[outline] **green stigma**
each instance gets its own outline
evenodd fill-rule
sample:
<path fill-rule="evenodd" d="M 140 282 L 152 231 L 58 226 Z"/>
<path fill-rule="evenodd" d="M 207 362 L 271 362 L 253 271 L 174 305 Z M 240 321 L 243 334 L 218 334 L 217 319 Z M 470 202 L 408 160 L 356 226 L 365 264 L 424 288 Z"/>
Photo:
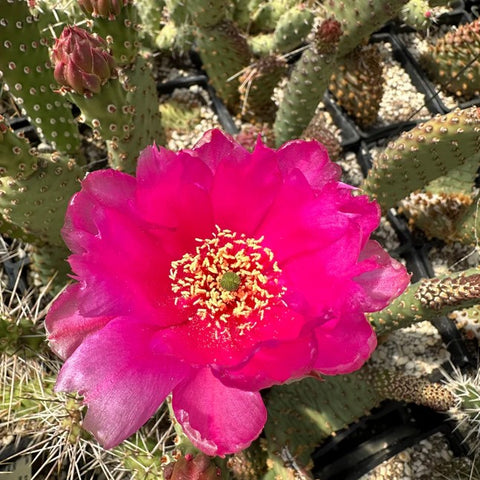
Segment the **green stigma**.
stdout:
<path fill-rule="evenodd" d="M 241 281 L 240 276 L 232 271 L 228 271 L 224 273 L 219 282 L 220 286 L 225 290 L 230 291 L 235 291 L 239 288 Z"/>

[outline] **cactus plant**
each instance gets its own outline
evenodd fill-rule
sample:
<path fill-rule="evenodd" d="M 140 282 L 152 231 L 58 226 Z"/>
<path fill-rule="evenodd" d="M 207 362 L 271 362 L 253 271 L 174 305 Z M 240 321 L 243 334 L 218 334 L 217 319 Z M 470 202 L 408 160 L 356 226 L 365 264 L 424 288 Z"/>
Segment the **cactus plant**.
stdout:
<path fill-rule="evenodd" d="M 214 2 L 210 0 L 167 0 L 155 3 L 114 0 L 79 0 L 79 5 L 55 9 L 48 3 L 13 0 L 2 0 L 0 34 L 5 48 L 0 65 L 9 94 L 37 126 L 44 144 L 35 149 L 0 121 L 0 232 L 27 242 L 33 266 L 46 284 L 56 269 L 58 290 L 66 284 L 67 254 L 59 233 L 68 201 L 91 166 L 85 166 L 70 103 L 81 109 L 79 119 L 92 126 L 96 138 L 106 141 L 111 167 L 133 172 L 138 154 L 147 144 L 164 141 L 149 47 L 161 41 L 164 49 L 176 45 L 186 50 L 194 43 L 213 86 L 233 112 L 243 112 L 253 125 L 243 125 L 239 137 L 247 148 L 253 147 L 260 132 L 272 141 L 272 123 L 278 145 L 293 137 L 316 138 L 330 147 L 331 156 L 339 155 L 340 146 L 322 122 L 322 113 L 313 117 L 331 78 L 337 82 L 341 72 L 350 79 L 362 63 L 357 52 L 366 52 L 376 61 L 375 46 L 364 46 L 372 32 L 399 13 L 407 1 L 382 0 L 324 1 L 319 4 L 291 0 Z M 174 441 L 175 419 L 168 420 L 165 405 L 139 432 L 108 453 L 80 428 L 84 412 L 77 397 L 59 396 L 52 392 L 53 376 L 59 366 L 46 350 L 41 322 L 11 312 L 0 317 L 0 374 L 7 381 L 1 386 L 0 423 L 1 432 L 32 436 L 40 451 L 53 442 L 48 460 L 58 458 L 68 476 L 93 474 L 103 468 L 110 479 L 127 475 L 150 479 L 197 477 L 246 479 L 313 478 L 311 454 L 316 445 L 365 414 L 385 398 L 416 402 L 444 411 L 463 393 L 412 375 L 382 370 L 373 364 L 346 376 L 311 378 L 284 386 L 275 386 L 263 393 L 271 416 L 263 436 L 248 449 L 225 460 L 204 458 L 178 432 Z M 403 135 L 383 150 L 362 188 L 379 201 L 384 209 L 392 207 L 413 191 L 421 203 L 402 206 L 427 233 L 451 240 L 476 241 L 478 202 L 473 189 L 480 146 L 478 108 L 472 108 L 437 117 Z M 368 316 L 379 335 L 479 303 L 480 293 L 478 268 L 416 283 L 385 310 Z M 198 118 L 197 111 L 169 101 L 161 106 L 169 136 L 172 130 L 189 130 Z M 64 26 L 71 32 L 84 28 L 81 41 L 97 37 L 94 47 L 73 46 L 68 57 L 57 54 Z M 272 94 L 287 70 L 290 51 L 306 43 L 302 56 L 292 68 L 285 90 Z M 357 76 L 370 87 L 380 75 L 377 64 Z M 58 37 L 52 58 L 58 63 L 55 70 L 48 60 L 48 49 Z M 470 409 L 476 402 L 469 389 L 463 408 Z M 379 83 L 367 96 L 372 103 L 378 99 Z M 17 33 L 19 21 L 23 24 L 24 43 Z M 13 56 L 22 51 L 35 51 L 38 55 Z M 432 221 L 431 210 L 440 209 L 440 214 Z M 98 60 L 91 69 L 85 58 Z M 280 98 L 278 113 L 272 98 Z M 52 86 L 55 75 L 62 85 Z M 373 112 L 363 126 L 374 120 Z"/>
<path fill-rule="evenodd" d="M 19 106 L 23 114 L 28 116 L 37 128 L 42 138 L 51 143 L 59 150 L 70 153 L 78 152 L 80 139 L 76 123 L 72 114 L 71 104 L 54 92 L 57 86 L 53 78 L 48 49 L 50 41 L 46 33 L 40 31 L 38 17 L 31 13 L 25 1 L 21 0 L 4 0 L 2 4 L 0 19 L 0 42 L 3 47 L 3 53 L 0 60 L 0 71 L 4 89 L 8 90 Z"/>
<path fill-rule="evenodd" d="M 350 116 L 355 119 L 359 126 L 363 128 L 370 126 L 376 121 L 384 91 L 383 70 L 381 55 L 376 44 L 359 47 L 343 58 L 330 78 L 329 89 L 335 97 L 339 105 L 343 107 Z"/>
<path fill-rule="evenodd" d="M 439 38 L 435 43 L 430 44 L 428 50 L 422 55 L 422 61 L 431 78 L 440 84 L 443 89 L 456 95 L 468 99 L 480 95 L 480 61 L 478 57 L 478 51 L 480 47 L 480 18 L 470 23 L 463 25 Z"/>
<path fill-rule="evenodd" d="M 423 187 L 436 178 L 447 175 L 449 171 L 477 158 L 480 151 L 480 115 L 477 107 L 472 107 L 464 110 L 457 109 L 445 115 L 439 115 L 407 132 L 403 132 L 399 138 L 388 145 L 377 158 L 363 186 L 364 191 L 375 197 L 384 209 L 388 209 L 408 194 Z"/>

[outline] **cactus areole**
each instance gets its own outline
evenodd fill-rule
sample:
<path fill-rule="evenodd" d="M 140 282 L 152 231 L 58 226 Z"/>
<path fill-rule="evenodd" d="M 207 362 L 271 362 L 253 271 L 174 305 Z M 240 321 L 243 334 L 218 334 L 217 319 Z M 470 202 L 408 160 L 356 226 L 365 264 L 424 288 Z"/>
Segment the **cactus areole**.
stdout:
<path fill-rule="evenodd" d="M 52 58 L 54 65 L 54 76 L 57 82 L 66 89 L 81 94 L 89 95 L 100 92 L 101 88 L 112 76 L 115 70 L 115 61 L 108 51 L 107 44 L 101 37 L 92 35 L 86 31 L 76 26 L 69 26 L 64 28 L 61 35 L 55 42 L 52 52 Z"/>
<path fill-rule="evenodd" d="M 325 148 L 317 142 L 292 141 L 273 151 L 258 141 L 252 154 L 217 129 L 207 132 L 195 148 L 176 153 L 152 145 L 140 153 L 136 177 L 112 170 L 92 172 L 82 182 L 82 190 L 71 199 L 62 235 L 73 254 L 68 258 L 76 281 L 54 302 L 46 321 L 51 348 L 65 360 L 55 388 L 60 391 L 79 391 L 88 407 L 83 425 L 107 448 L 117 445 L 144 424 L 170 392 L 175 416 L 194 445 L 209 455 L 223 455 L 245 449 L 261 432 L 267 417 L 259 390 L 306 376 L 346 374 L 360 368 L 376 347 L 376 337 L 364 314 L 381 309 L 402 292 L 410 279 L 404 268 L 368 237 L 379 224 L 380 208 L 365 196 L 352 196 L 352 187 L 339 182 L 340 168 L 329 160 Z"/>

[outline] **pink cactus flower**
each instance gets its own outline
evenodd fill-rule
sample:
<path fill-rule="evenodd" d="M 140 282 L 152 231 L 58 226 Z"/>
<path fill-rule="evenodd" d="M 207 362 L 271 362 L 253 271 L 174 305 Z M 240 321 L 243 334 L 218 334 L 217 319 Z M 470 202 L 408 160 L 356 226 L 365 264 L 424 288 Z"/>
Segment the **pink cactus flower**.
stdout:
<path fill-rule="evenodd" d="M 339 182 L 340 167 L 330 162 L 324 147 L 316 142 L 292 141 L 273 151 L 259 141 L 252 154 L 218 130 L 208 131 L 195 148 L 176 153 L 150 145 L 139 156 L 136 178 L 110 169 L 89 174 L 68 207 L 63 236 L 72 253 L 69 259 L 75 280 L 54 303 L 46 320 L 51 348 L 65 360 L 55 388 L 60 391 L 79 391 L 88 407 L 83 425 L 107 448 L 114 447 L 144 424 L 170 392 L 175 415 L 193 444 L 208 455 L 223 455 L 246 448 L 260 433 L 266 420 L 266 410 L 259 390 L 306 376 L 346 374 L 360 368 L 376 347 L 376 337 L 364 314 L 382 309 L 404 290 L 410 278 L 405 269 L 368 236 L 379 225 L 380 207 L 365 196 L 352 196 L 352 187 Z"/>
<path fill-rule="evenodd" d="M 85 30 L 75 26 L 67 26 L 63 30 L 61 35 L 55 42 L 52 52 L 52 60 L 54 64 L 54 79 L 66 89 L 81 94 L 91 95 L 100 92 L 102 86 L 115 74 L 115 61 L 108 51 L 107 44 L 101 37 L 92 35 Z"/>

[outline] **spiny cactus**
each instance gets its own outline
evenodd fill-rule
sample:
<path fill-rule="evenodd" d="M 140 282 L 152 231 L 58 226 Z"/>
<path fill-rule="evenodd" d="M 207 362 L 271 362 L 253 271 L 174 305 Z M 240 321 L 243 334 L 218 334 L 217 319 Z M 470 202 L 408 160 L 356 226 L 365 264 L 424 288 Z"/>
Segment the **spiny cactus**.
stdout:
<path fill-rule="evenodd" d="M 449 193 L 428 191 L 413 193 L 400 203 L 399 212 L 405 214 L 409 220 L 409 224 L 415 226 L 423 231 L 429 239 L 434 238 L 439 238 L 448 241 L 452 241 L 459 240 L 457 231 L 459 220 L 473 202 L 472 196 L 461 192 L 455 193 Z"/>
<path fill-rule="evenodd" d="M 265 121 L 274 117 L 276 106 L 272 98 L 274 89 L 286 71 L 287 67 L 286 61 L 281 56 L 271 55 L 273 56 L 263 57 L 246 69 L 239 79 L 241 83 L 239 90 L 241 96 L 242 110 L 242 117 L 253 120 L 257 122 Z"/>
<path fill-rule="evenodd" d="M 387 399 L 415 403 L 429 407 L 439 411 L 445 411 L 455 406 L 455 399 L 449 389 L 438 383 L 433 383 L 427 380 L 378 369 L 368 364 L 358 371 L 347 375 L 327 376 L 321 379 L 307 379 L 285 386 L 271 388 L 267 398 L 267 405 L 269 416 L 265 429 L 269 457 L 267 463 L 273 471 L 272 478 L 295 478 L 294 471 L 299 468 L 306 476 L 313 465 L 310 456 L 314 449 L 322 440 L 354 422 Z"/>
<path fill-rule="evenodd" d="M 480 18 L 470 23 L 462 25 L 446 34 L 429 47 L 422 57 L 422 62 L 431 78 L 440 83 L 443 89 L 456 95 L 468 99 L 480 95 L 480 61 L 477 56 L 480 48 Z"/>
<path fill-rule="evenodd" d="M 394 2 L 375 0 L 353 0 L 348 2 L 333 0 L 327 0 L 322 5 L 322 16 L 323 20 L 314 30 L 314 39 L 297 63 L 291 75 L 278 110 L 274 125 L 277 146 L 290 139 L 298 137 L 308 124 L 312 117 L 319 102 L 327 89 L 330 77 L 334 71 L 335 66 L 343 57 L 368 40 L 369 36 L 387 21 L 395 17 L 407 0 L 399 0 Z"/>
<path fill-rule="evenodd" d="M 459 420 L 460 426 L 465 432 L 466 436 L 465 441 L 470 445 L 471 451 L 477 455 L 480 453 L 480 426 L 479 422 L 480 414 L 480 371 L 466 372 L 462 372 L 457 367 L 453 367 L 452 371 L 448 373 L 443 371 L 445 385 L 452 393 L 455 399 L 455 403 L 452 407 L 453 412 Z"/>
<path fill-rule="evenodd" d="M 58 88 L 53 78 L 53 69 L 50 61 L 48 49 L 50 42 L 48 31 L 40 31 L 38 17 L 32 14 L 28 8 L 27 2 L 23 0 L 3 0 L 0 15 L 0 43 L 2 47 L 2 54 L 0 58 L 0 73 L 3 83 L 3 88 L 9 91 L 24 115 L 28 116 L 37 128 L 42 138 L 53 145 L 60 151 L 72 153 L 78 152 L 80 142 L 77 126 L 72 114 L 71 104 L 54 91 Z"/>
<path fill-rule="evenodd" d="M 433 16 L 431 9 L 432 8 L 428 0 L 409 0 L 409 1 L 400 12 L 400 19 L 408 25 L 420 31 L 424 30 L 432 24 Z"/>
<path fill-rule="evenodd" d="M 407 132 L 403 132 L 398 139 L 390 143 L 377 158 L 362 187 L 364 192 L 373 196 L 385 210 L 393 206 L 401 199 L 410 193 L 420 189 L 436 178 L 448 175 L 449 171 L 477 158 L 480 151 L 480 111 L 476 106 L 463 110 L 457 109 L 443 116 L 439 115 Z"/>
<path fill-rule="evenodd" d="M 365 128 L 375 123 L 379 111 L 384 89 L 383 70 L 382 59 L 377 46 L 373 44 L 359 47 L 344 57 L 338 65 L 330 79 L 329 89 L 335 97 L 339 105 L 343 107 L 350 116 L 354 118 L 360 127 Z"/>
<path fill-rule="evenodd" d="M 407 327 L 417 322 L 433 319 L 458 309 L 467 308 L 480 302 L 480 271 L 477 267 L 457 273 L 453 273 L 430 279 L 424 279 L 412 285 L 386 308 L 380 312 L 370 313 L 368 317 L 377 334 L 382 335 L 396 329 Z"/>
<path fill-rule="evenodd" d="M 256 36 L 249 37 L 248 42 L 253 52 L 257 55 L 268 55 L 273 52 L 286 53 L 293 50 L 301 45 L 305 40 L 312 28 L 314 19 L 314 12 L 303 5 L 296 5 L 282 14 L 278 20 L 272 33 L 261 33 Z"/>

